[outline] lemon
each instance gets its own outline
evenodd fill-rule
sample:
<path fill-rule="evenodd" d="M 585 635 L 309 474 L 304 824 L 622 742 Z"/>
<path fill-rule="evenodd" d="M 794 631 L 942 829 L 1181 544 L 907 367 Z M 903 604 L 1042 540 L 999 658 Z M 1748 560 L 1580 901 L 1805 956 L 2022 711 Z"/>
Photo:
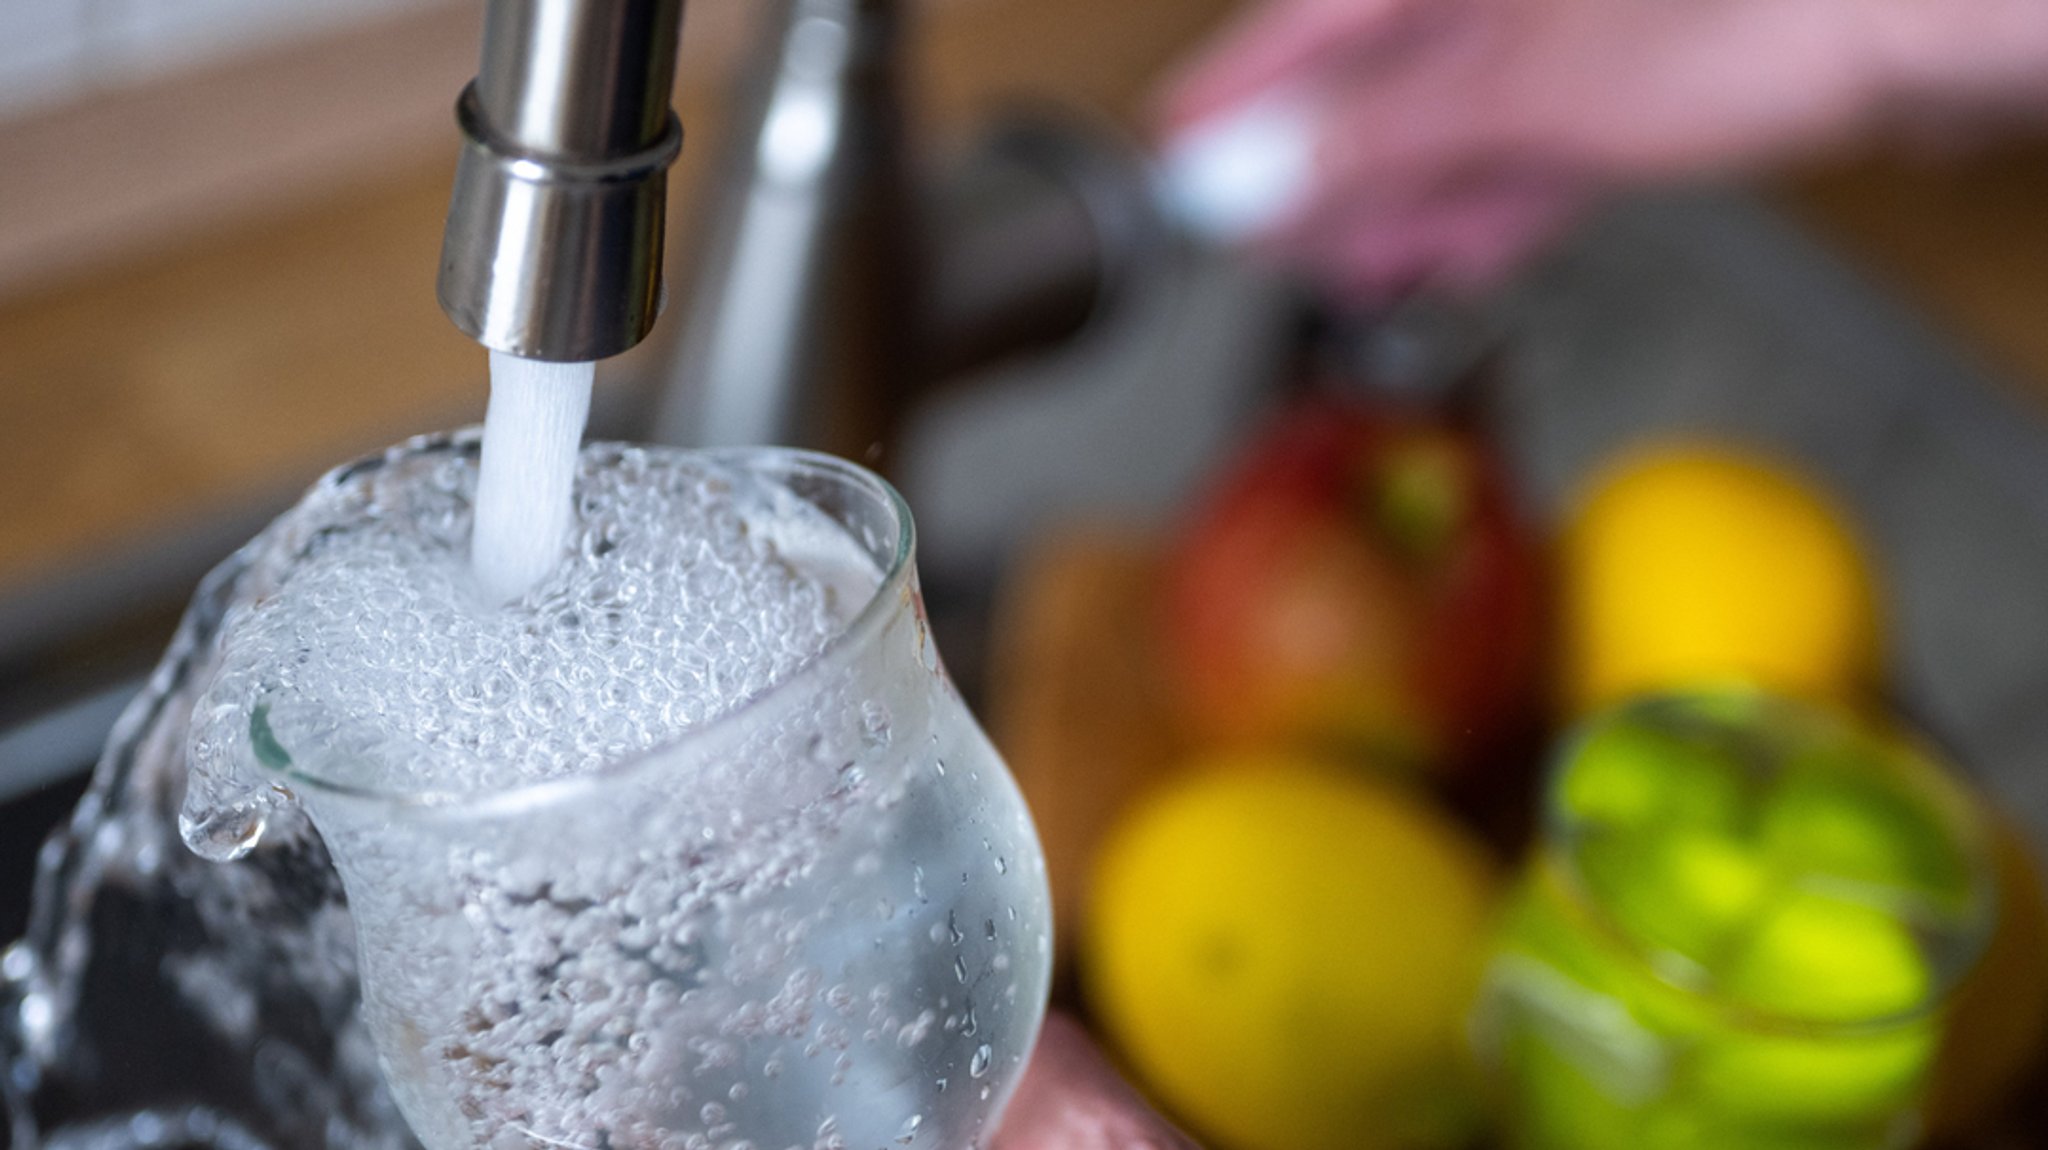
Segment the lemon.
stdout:
<path fill-rule="evenodd" d="M 1099 854 L 1082 944 L 1085 986 L 1106 1030 L 1159 1100 L 1200 1130 L 1232 1150 L 1285 1150 L 1456 1145 L 1470 1132 L 1476 1113 L 1465 1066 L 1462 1025 L 1485 955 L 1496 876 L 1481 847 L 1448 819 L 1392 782 L 1336 772 L 1278 753 L 1240 753 L 1206 762 L 1127 812 Z"/>
<path fill-rule="evenodd" d="M 1566 705 L 1579 714 L 1643 691 L 1718 680 L 1743 681 L 1810 698 L 1855 702 L 1874 674 L 1878 637 L 1873 580 L 1860 546 L 1843 517 L 1811 482 L 1782 465 L 1722 446 L 1663 443 L 1630 453 L 1594 476 L 1564 535 L 1561 548 L 1562 682 Z"/>

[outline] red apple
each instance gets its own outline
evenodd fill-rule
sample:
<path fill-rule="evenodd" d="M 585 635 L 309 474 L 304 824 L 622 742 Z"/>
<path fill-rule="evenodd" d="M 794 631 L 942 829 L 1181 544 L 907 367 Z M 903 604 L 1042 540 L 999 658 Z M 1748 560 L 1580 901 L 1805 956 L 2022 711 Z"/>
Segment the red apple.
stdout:
<path fill-rule="evenodd" d="M 1500 465 L 1480 439 L 1440 421 L 1329 398 L 1311 398 L 1289 408 L 1228 467 L 1181 539 L 1170 567 L 1166 635 L 1186 708 L 1197 730 L 1211 738 L 1294 743 L 1369 755 L 1397 767 L 1458 771 L 1515 726 L 1532 697 L 1540 626 L 1539 550 L 1517 520 Z"/>

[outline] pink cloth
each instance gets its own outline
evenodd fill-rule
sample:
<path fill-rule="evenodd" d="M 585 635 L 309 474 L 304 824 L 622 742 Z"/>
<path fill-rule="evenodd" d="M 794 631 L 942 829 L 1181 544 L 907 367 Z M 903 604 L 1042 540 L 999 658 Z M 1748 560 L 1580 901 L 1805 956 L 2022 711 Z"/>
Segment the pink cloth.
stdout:
<path fill-rule="evenodd" d="M 1198 1145 L 1151 1109 L 1104 1059 L 1080 1025 L 1064 1015 L 1049 1015 L 1036 1051 L 990 1150 L 1199 1150 Z"/>

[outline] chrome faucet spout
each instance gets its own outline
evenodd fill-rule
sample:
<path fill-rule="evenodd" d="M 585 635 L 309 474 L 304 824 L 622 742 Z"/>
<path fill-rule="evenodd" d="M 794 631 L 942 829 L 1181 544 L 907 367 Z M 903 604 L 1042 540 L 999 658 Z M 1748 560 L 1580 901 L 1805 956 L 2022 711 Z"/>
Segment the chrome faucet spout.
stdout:
<path fill-rule="evenodd" d="M 659 310 L 667 171 L 680 149 L 681 129 L 670 108 L 683 0 L 488 0 L 480 72 L 456 103 L 464 143 L 447 220 L 437 293 L 443 309 L 458 327 L 487 347 L 529 358 L 556 361 L 596 360 L 622 352 L 645 338 Z"/>

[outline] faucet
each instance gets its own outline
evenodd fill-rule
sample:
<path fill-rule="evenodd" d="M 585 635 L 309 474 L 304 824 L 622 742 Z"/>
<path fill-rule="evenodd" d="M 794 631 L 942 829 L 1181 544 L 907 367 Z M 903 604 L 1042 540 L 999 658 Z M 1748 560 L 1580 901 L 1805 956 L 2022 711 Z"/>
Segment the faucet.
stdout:
<path fill-rule="evenodd" d="M 914 164 L 899 72 L 905 15 L 898 0 L 763 0 L 762 35 L 732 97 L 727 145 L 716 159 L 684 289 L 689 307 L 655 372 L 651 438 L 684 446 L 798 443 L 889 468 L 884 450 L 909 405 L 935 385 L 983 364 L 1057 344 L 1109 309 L 1155 237 L 1152 206 L 1133 150 L 1105 130 L 1046 108 L 1011 109 L 941 171 Z"/>
<path fill-rule="evenodd" d="M 683 0 L 488 0 L 479 71 L 456 102 L 463 143 L 446 226 L 437 292 L 442 307 L 457 327 L 490 349 L 547 361 L 591 361 L 624 352 L 645 338 L 659 312 L 667 171 L 681 149 L 681 128 L 670 107 Z"/>
<path fill-rule="evenodd" d="M 1104 308 L 1153 239 L 1152 206 L 1130 149 L 1066 120 L 1012 116 L 945 182 L 912 179 L 898 83 L 898 0 L 763 0 L 761 39 L 741 70 L 727 146 L 713 174 L 684 291 L 690 310 L 658 358 L 650 438 L 689 446 L 788 442 L 870 459 L 910 399 L 939 378 L 1067 336 Z M 660 306 L 665 176 L 682 136 L 670 106 L 682 0 L 488 0 L 481 70 L 457 103 L 464 144 L 445 232 L 438 298 L 455 325 L 489 348 L 547 361 L 591 360 L 619 354 L 647 337 Z"/>

